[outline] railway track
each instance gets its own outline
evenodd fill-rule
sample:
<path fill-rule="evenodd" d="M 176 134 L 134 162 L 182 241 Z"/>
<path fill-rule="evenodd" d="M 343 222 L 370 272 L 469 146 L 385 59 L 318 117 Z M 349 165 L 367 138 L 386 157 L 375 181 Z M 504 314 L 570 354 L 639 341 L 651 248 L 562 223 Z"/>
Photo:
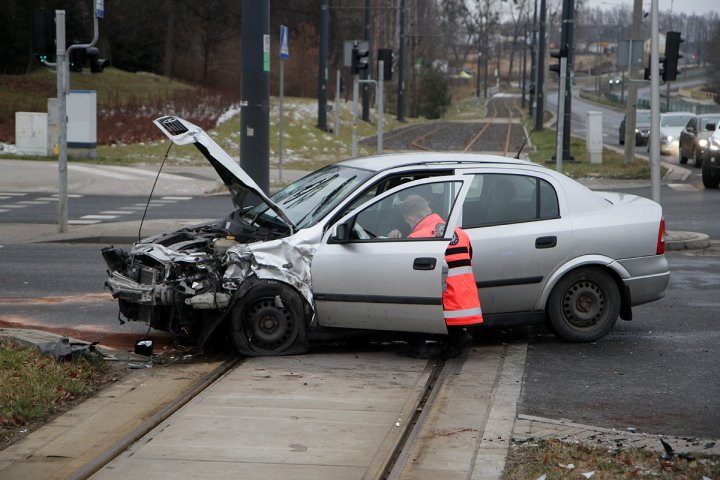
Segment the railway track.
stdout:
<path fill-rule="evenodd" d="M 426 478 L 429 471 L 439 479 L 445 473 L 483 468 L 482 453 L 485 427 L 492 428 L 492 404 L 508 353 L 508 346 L 485 345 L 452 359 L 424 361 L 397 356 L 393 350 L 357 352 L 336 351 L 295 357 L 228 359 L 217 369 L 122 438 L 69 478 L 116 479 L 119 474 L 131 476 L 144 470 L 161 471 L 182 462 L 190 466 L 197 461 L 207 475 L 216 469 L 239 468 L 238 474 L 264 471 L 270 465 L 305 465 L 314 478 L 338 478 L 338 468 L 344 466 L 363 470 L 362 478 L 383 479 Z M 455 458 L 449 466 L 447 456 Z"/>
<path fill-rule="evenodd" d="M 457 151 L 468 152 L 496 152 L 506 156 L 515 153 L 524 138 L 525 133 L 521 123 L 522 113 L 517 104 L 517 98 L 512 96 L 497 96 L 489 100 L 487 104 L 487 116 L 475 122 L 443 122 L 415 125 L 401 128 L 391 133 L 384 139 L 387 150 Z"/>

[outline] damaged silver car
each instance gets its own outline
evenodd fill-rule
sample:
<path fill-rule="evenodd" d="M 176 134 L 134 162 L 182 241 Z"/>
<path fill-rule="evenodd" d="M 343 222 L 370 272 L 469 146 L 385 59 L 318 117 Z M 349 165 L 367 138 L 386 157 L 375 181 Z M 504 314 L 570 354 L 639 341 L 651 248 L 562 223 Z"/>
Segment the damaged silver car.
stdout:
<path fill-rule="evenodd" d="M 109 269 L 106 284 L 119 303 L 120 318 L 145 322 L 203 347 L 214 333 L 229 333 L 238 351 L 245 355 L 274 355 L 300 353 L 309 349 L 308 332 L 331 328 L 447 334 L 442 307 L 443 284 L 448 270 L 443 256 L 455 226 L 461 226 L 470 236 L 474 253 L 473 264 L 486 325 L 514 325 L 546 322 L 557 335 L 569 341 L 594 341 L 610 332 L 618 317 L 631 320 L 631 307 L 662 298 L 670 277 L 664 253 L 664 222 L 661 208 L 656 202 L 632 195 L 592 191 L 561 174 L 530 162 L 489 155 L 450 153 L 418 153 L 385 155 L 339 162 L 309 174 L 269 197 L 202 129 L 178 117 L 162 117 L 154 122 L 176 145 L 195 145 L 215 168 L 231 193 L 236 209 L 224 219 L 146 238 L 135 243 L 129 252 L 111 246 L 102 250 Z M 409 229 L 397 207 L 412 194 L 423 196 L 448 225 L 433 238 L 406 238 Z M 401 231 L 399 238 L 389 236 L 388 232 Z"/>

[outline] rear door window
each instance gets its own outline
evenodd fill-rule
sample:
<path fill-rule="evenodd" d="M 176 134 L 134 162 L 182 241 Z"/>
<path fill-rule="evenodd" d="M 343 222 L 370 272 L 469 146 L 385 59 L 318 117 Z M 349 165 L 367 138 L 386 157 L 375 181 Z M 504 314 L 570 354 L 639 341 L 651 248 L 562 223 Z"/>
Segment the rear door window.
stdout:
<path fill-rule="evenodd" d="M 559 217 L 559 209 L 556 191 L 550 183 L 540 178 L 529 175 L 521 175 L 488 173 L 488 174 L 475 174 L 463 206 L 463 228 L 472 228 L 485 226 L 535 221 Z"/>

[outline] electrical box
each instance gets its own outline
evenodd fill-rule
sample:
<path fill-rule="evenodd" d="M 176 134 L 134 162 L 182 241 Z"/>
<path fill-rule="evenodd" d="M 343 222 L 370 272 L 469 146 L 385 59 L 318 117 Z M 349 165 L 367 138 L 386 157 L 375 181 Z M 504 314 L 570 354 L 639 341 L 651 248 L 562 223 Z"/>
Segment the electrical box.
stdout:
<path fill-rule="evenodd" d="M 586 148 L 590 158 L 590 163 L 602 163 L 603 138 L 602 117 L 602 112 L 596 111 L 586 111 Z"/>
<path fill-rule="evenodd" d="M 17 151 L 22 154 L 48 156 L 47 133 L 47 113 L 29 112 L 15 112 L 15 140 Z"/>
<path fill-rule="evenodd" d="M 97 136 L 97 128 L 96 91 L 92 90 L 71 90 L 67 96 L 67 140 L 68 152 L 74 157 L 87 157 L 96 158 Z"/>

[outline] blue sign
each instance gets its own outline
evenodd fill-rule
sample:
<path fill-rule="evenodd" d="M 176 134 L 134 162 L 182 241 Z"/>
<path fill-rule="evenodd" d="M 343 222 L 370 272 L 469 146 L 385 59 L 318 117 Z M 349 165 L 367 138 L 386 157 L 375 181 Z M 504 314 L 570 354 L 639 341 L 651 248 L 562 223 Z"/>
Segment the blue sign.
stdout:
<path fill-rule="evenodd" d="M 280 58 L 286 61 L 289 57 L 289 36 L 288 27 L 284 25 L 280 25 Z"/>
<path fill-rule="evenodd" d="M 98 18 L 103 18 L 104 16 L 104 0 L 96 0 L 95 16 Z"/>

